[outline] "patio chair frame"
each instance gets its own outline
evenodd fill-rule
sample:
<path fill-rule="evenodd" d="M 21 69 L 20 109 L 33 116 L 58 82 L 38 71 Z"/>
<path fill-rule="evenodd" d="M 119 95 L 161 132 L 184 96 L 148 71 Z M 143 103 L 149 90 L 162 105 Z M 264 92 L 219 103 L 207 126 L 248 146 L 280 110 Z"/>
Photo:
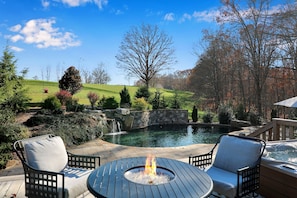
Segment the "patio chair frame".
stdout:
<path fill-rule="evenodd" d="M 240 136 L 228 134 L 225 134 L 220 136 L 218 140 L 214 146 L 211 150 L 211 151 L 205 154 L 194 156 L 189 156 L 189 164 L 190 164 L 204 170 L 208 167 L 212 165 L 214 156 L 214 153 L 216 148 L 220 142 L 221 138 L 224 136 L 233 136 L 239 138 L 260 142 L 263 146 L 259 157 L 254 167 L 244 167 L 240 169 L 237 170 L 237 181 L 236 198 L 239 197 L 243 197 L 252 193 L 253 197 L 254 197 L 256 193 L 255 193 L 260 187 L 260 166 L 261 158 L 265 149 L 266 145 L 265 141 L 261 139 L 257 138 L 244 136 Z"/>
<path fill-rule="evenodd" d="M 17 155 L 21 161 L 23 166 L 25 179 L 25 195 L 30 198 L 38 198 L 42 197 L 47 198 L 55 198 L 59 197 L 59 193 L 58 188 L 61 188 L 58 184 L 58 178 L 61 177 L 62 195 L 63 198 L 65 197 L 65 176 L 63 172 L 54 172 L 48 171 L 38 170 L 30 166 L 27 161 L 24 151 L 24 147 L 23 140 L 18 140 L 13 144 L 13 148 Z M 100 157 L 98 156 L 80 155 L 76 155 L 71 153 L 67 151 L 68 158 L 68 162 L 67 167 L 88 169 L 89 170 L 95 169 L 95 168 L 100 166 Z M 44 135 L 32 138 L 40 139 L 54 137 L 53 133 L 47 135 Z"/>

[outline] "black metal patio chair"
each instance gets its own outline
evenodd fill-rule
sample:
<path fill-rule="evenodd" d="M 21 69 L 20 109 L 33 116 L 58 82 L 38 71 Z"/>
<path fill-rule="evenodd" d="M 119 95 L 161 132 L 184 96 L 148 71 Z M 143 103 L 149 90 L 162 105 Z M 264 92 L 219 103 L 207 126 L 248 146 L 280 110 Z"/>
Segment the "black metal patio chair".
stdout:
<path fill-rule="evenodd" d="M 100 157 L 95 156 L 75 155 L 67 152 L 63 141 L 60 137 L 49 134 L 16 141 L 13 146 L 14 150 L 21 161 L 23 166 L 25 179 L 25 195 L 30 198 L 40 197 L 47 198 L 55 198 L 60 197 L 64 198 L 69 197 L 76 197 L 88 191 L 86 184 L 87 178 L 91 171 L 100 165 Z"/>
<path fill-rule="evenodd" d="M 189 156 L 189 163 L 206 171 L 212 179 L 214 184 L 213 191 L 221 195 L 232 198 L 235 197 L 242 197 L 248 195 L 256 196 L 255 195 L 260 186 L 260 166 L 261 158 L 265 149 L 266 143 L 261 139 L 242 136 L 231 135 L 222 135 L 210 152 L 202 155 L 194 156 Z M 217 152 L 215 153 L 215 148 Z"/>

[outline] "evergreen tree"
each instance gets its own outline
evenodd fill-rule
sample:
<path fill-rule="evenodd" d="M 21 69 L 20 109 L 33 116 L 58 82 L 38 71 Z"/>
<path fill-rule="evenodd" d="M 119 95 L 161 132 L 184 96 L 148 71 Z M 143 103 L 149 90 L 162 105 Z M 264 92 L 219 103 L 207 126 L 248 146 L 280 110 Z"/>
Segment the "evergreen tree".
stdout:
<path fill-rule="evenodd" d="M 139 87 L 135 94 L 135 97 L 138 98 L 144 98 L 147 102 L 150 96 L 149 88 L 145 86 L 141 86 L 143 87 Z"/>
<path fill-rule="evenodd" d="M 197 122 L 198 120 L 198 111 L 196 107 L 197 106 L 193 106 L 192 115 L 192 120 L 193 122 Z"/>
<path fill-rule="evenodd" d="M 129 92 L 127 88 L 126 87 L 125 85 L 123 89 L 120 93 L 120 97 L 121 97 L 120 103 L 120 107 L 130 108 L 132 103 L 131 100 Z"/>
<path fill-rule="evenodd" d="M 59 87 L 60 89 L 68 91 L 73 95 L 79 91 L 82 87 L 81 78 L 79 71 L 74 66 L 70 66 L 65 72 L 65 73 L 59 81 Z"/>
<path fill-rule="evenodd" d="M 17 112 L 22 111 L 26 109 L 26 104 L 31 100 L 26 95 L 26 91 L 23 87 L 23 80 L 24 76 L 27 72 L 27 68 L 22 71 L 23 76 L 18 76 L 16 73 L 16 61 L 12 52 L 10 52 L 8 46 L 7 46 L 4 51 L 0 63 L 0 104 L 1 108 L 8 108 L 15 112 Z"/>

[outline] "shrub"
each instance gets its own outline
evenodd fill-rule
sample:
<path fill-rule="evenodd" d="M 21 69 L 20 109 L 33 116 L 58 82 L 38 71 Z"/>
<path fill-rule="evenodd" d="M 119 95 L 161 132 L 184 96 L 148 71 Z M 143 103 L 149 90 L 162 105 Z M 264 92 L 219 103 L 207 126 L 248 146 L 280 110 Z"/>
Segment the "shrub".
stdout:
<path fill-rule="evenodd" d="M 178 96 L 178 95 L 176 92 L 170 106 L 172 109 L 180 109 L 181 106 L 180 103 Z"/>
<path fill-rule="evenodd" d="M 227 105 L 220 105 L 218 111 L 218 115 L 219 123 L 222 124 L 230 124 L 232 119 L 232 116 L 233 112 L 231 107 Z"/>
<path fill-rule="evenodd" d="M 119 105 L 117 101 L 116 101 L 114 97 L 110 97 L 106 98 L 106 99 L 103 104 L 103 108 L 106 109 L 115 109 L 119 107 Z"/>
<path fill-rule="evenodd" d="M 246 111 L 245 113 L 245 109 L 243 105 L 244 104 L 240 104 L 237 108 L 235 114 L 236 119 L 241 120 L 245 120 L 245 122 L 248 118 L 248 115 Z"/>
<path fill-rule="evenodd" d="M 126 108 L 130 108 L 132 103 L 131 104 L 131 100 L 129 92 L 127 88 L 126 87 L 125 85 L 123 89 L 120 93 L 121 100 L 120 101 L 120 107 Z"/>
<path fill-rule="evenodd" d="M 56 93 L 56 96 L 59 100 L 62 105 L 66 105 L 66 103 L 72 99 L 72 96 L 70 92 L 65 90 L 60 90 L 60 91 Z"/>
<path fill-rule="evenodd" d="M 79 112 L 81 112 L 85 109 L 85 105 L 81 104 L 78 103 L 78 99 L 72 98 L 72 99 L 66 102 L 66 111 Z"/>
<path fill-rule="evenodd" d="M 91 108 L 94 109 L 94 107 L 95 103 L 99 100 L 99 96 L 95 93 L 93 92 L 89 92 L 87 96 L 91 105 Z"/>
<path fill-rule="evenodd" d="M 147 110 L 149 105 L 145 99 L 143 98 L 135 98 L 135 99 L 132 106 L 135 110 L 144 111 L 142 110 Z"/>
<path fill-rule="evenodd" d="M 277 110 L 276 109 L 272 109 L 271 112 L 271 121 L 272 119 L 272 118 L 276 118 L 277 116 Z"/>
<path fill-rule="evenodd" d="M 14 112 L 10 109 L 5 108 L 5 109 L 0 110 L 0 125 L 4 125 L 15 122 L 15 120 L 16 116 Z"/>
<path fill-rule="evenodd" d="M 0 169 L 1 169 L 5 168 L 8 161 L 8 160 L 12 159 L 12 143 L 19 139 L 27 138 L 29 136 L 29 132 L 27 128 L 25 126 L 18 124 L 14 123 L 15 119 L 15 115 L 12 111 L 8 109 L 3 109 L 5 110 L 0 110 L 0 141 L 1 139 L 0 148 Z"/>
<path fill-rule="evenodd" d="M 193 122 L 197 122 L 198 120 L 198 111 L 196 107 L 197 106 L 193 106 L 192 115 L 192 120 Z"/>
<path fill-rule="evenodd" d="M 147 102 L 150 96 L 150 93 L 148 87 L 144 86 L 140 87 L 139 87 L 135 94 L 135 97 L 138 98 L 144 98 Z"/>
<path fill-rule="evenodd" d="M 103 97 L 99 100 L 98 105 L 98 107 L 102 107 L 103 109 L 103 106 L 106 100 L 106 98 L 103 94 Z"/>
<path fill-rule="evenodd" d="M 158 91 L 155 92 L 155 97 L 153 98 L 151 102 L 152 106 L 152 109 L 159 109 L 161 104 L 159 103 L 161 103 L 160 100 L 161 93 Z"/>
<path fill-rule="evenodd" d="M 42 108 L 45 109 L 47 109 L 53 111 L 57 109 L 60 109 L 61 108 L 61 104 L 59 100 L 56 96 L 49 96 L 49 97 L 45 99 L 43 105 L 42 103 Z"/>
<path fill-rule="evenodd" d="M 209 112 L 208 112 L 204 114 L 202 118 L 203 122 L 206 123 L 212 123 L 213 115 Z"/>
<path fill-rule="evenodd" d="M 261 125 L 261 117 L 254 112 L 252 110 L 249 114 L 249 121 L 250 121 L 252 126 L 257 126 Z"/>

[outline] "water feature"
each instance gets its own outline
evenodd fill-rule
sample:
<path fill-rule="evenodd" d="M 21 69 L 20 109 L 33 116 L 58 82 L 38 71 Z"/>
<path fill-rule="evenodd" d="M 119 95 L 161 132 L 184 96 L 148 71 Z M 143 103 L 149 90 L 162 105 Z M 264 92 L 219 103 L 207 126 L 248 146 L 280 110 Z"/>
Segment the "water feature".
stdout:
<path fill-rule="evenodd" d="M 145 147 L 170 147 L 183 146 L 202 143 L 211 144 L 215 143 L 221 134 L 229 132 L 229 128 L 215 127 L 196 127 L 189 125 L 167 125 L 163 126 L 153 126 L 148 128 L 131 131 L 127 132 L 124 134 L 116 134 L 112 135 L 108 134 L 103 137 L 103 140 L 113 143 L 118 144 L 130 146 Z"/>
<path fill-rule="evenodd" d="M 119 121 L 117 121 L 114 119 L 110 119 L 109 121 L 109 125 L 108 123 L 110 130 L 111 131 L 107 134 L 105 135 L 114 135 L 125 134 L 126 132 L 127 131 L 122 131 L 121 129 L 121 125 Z"/>

